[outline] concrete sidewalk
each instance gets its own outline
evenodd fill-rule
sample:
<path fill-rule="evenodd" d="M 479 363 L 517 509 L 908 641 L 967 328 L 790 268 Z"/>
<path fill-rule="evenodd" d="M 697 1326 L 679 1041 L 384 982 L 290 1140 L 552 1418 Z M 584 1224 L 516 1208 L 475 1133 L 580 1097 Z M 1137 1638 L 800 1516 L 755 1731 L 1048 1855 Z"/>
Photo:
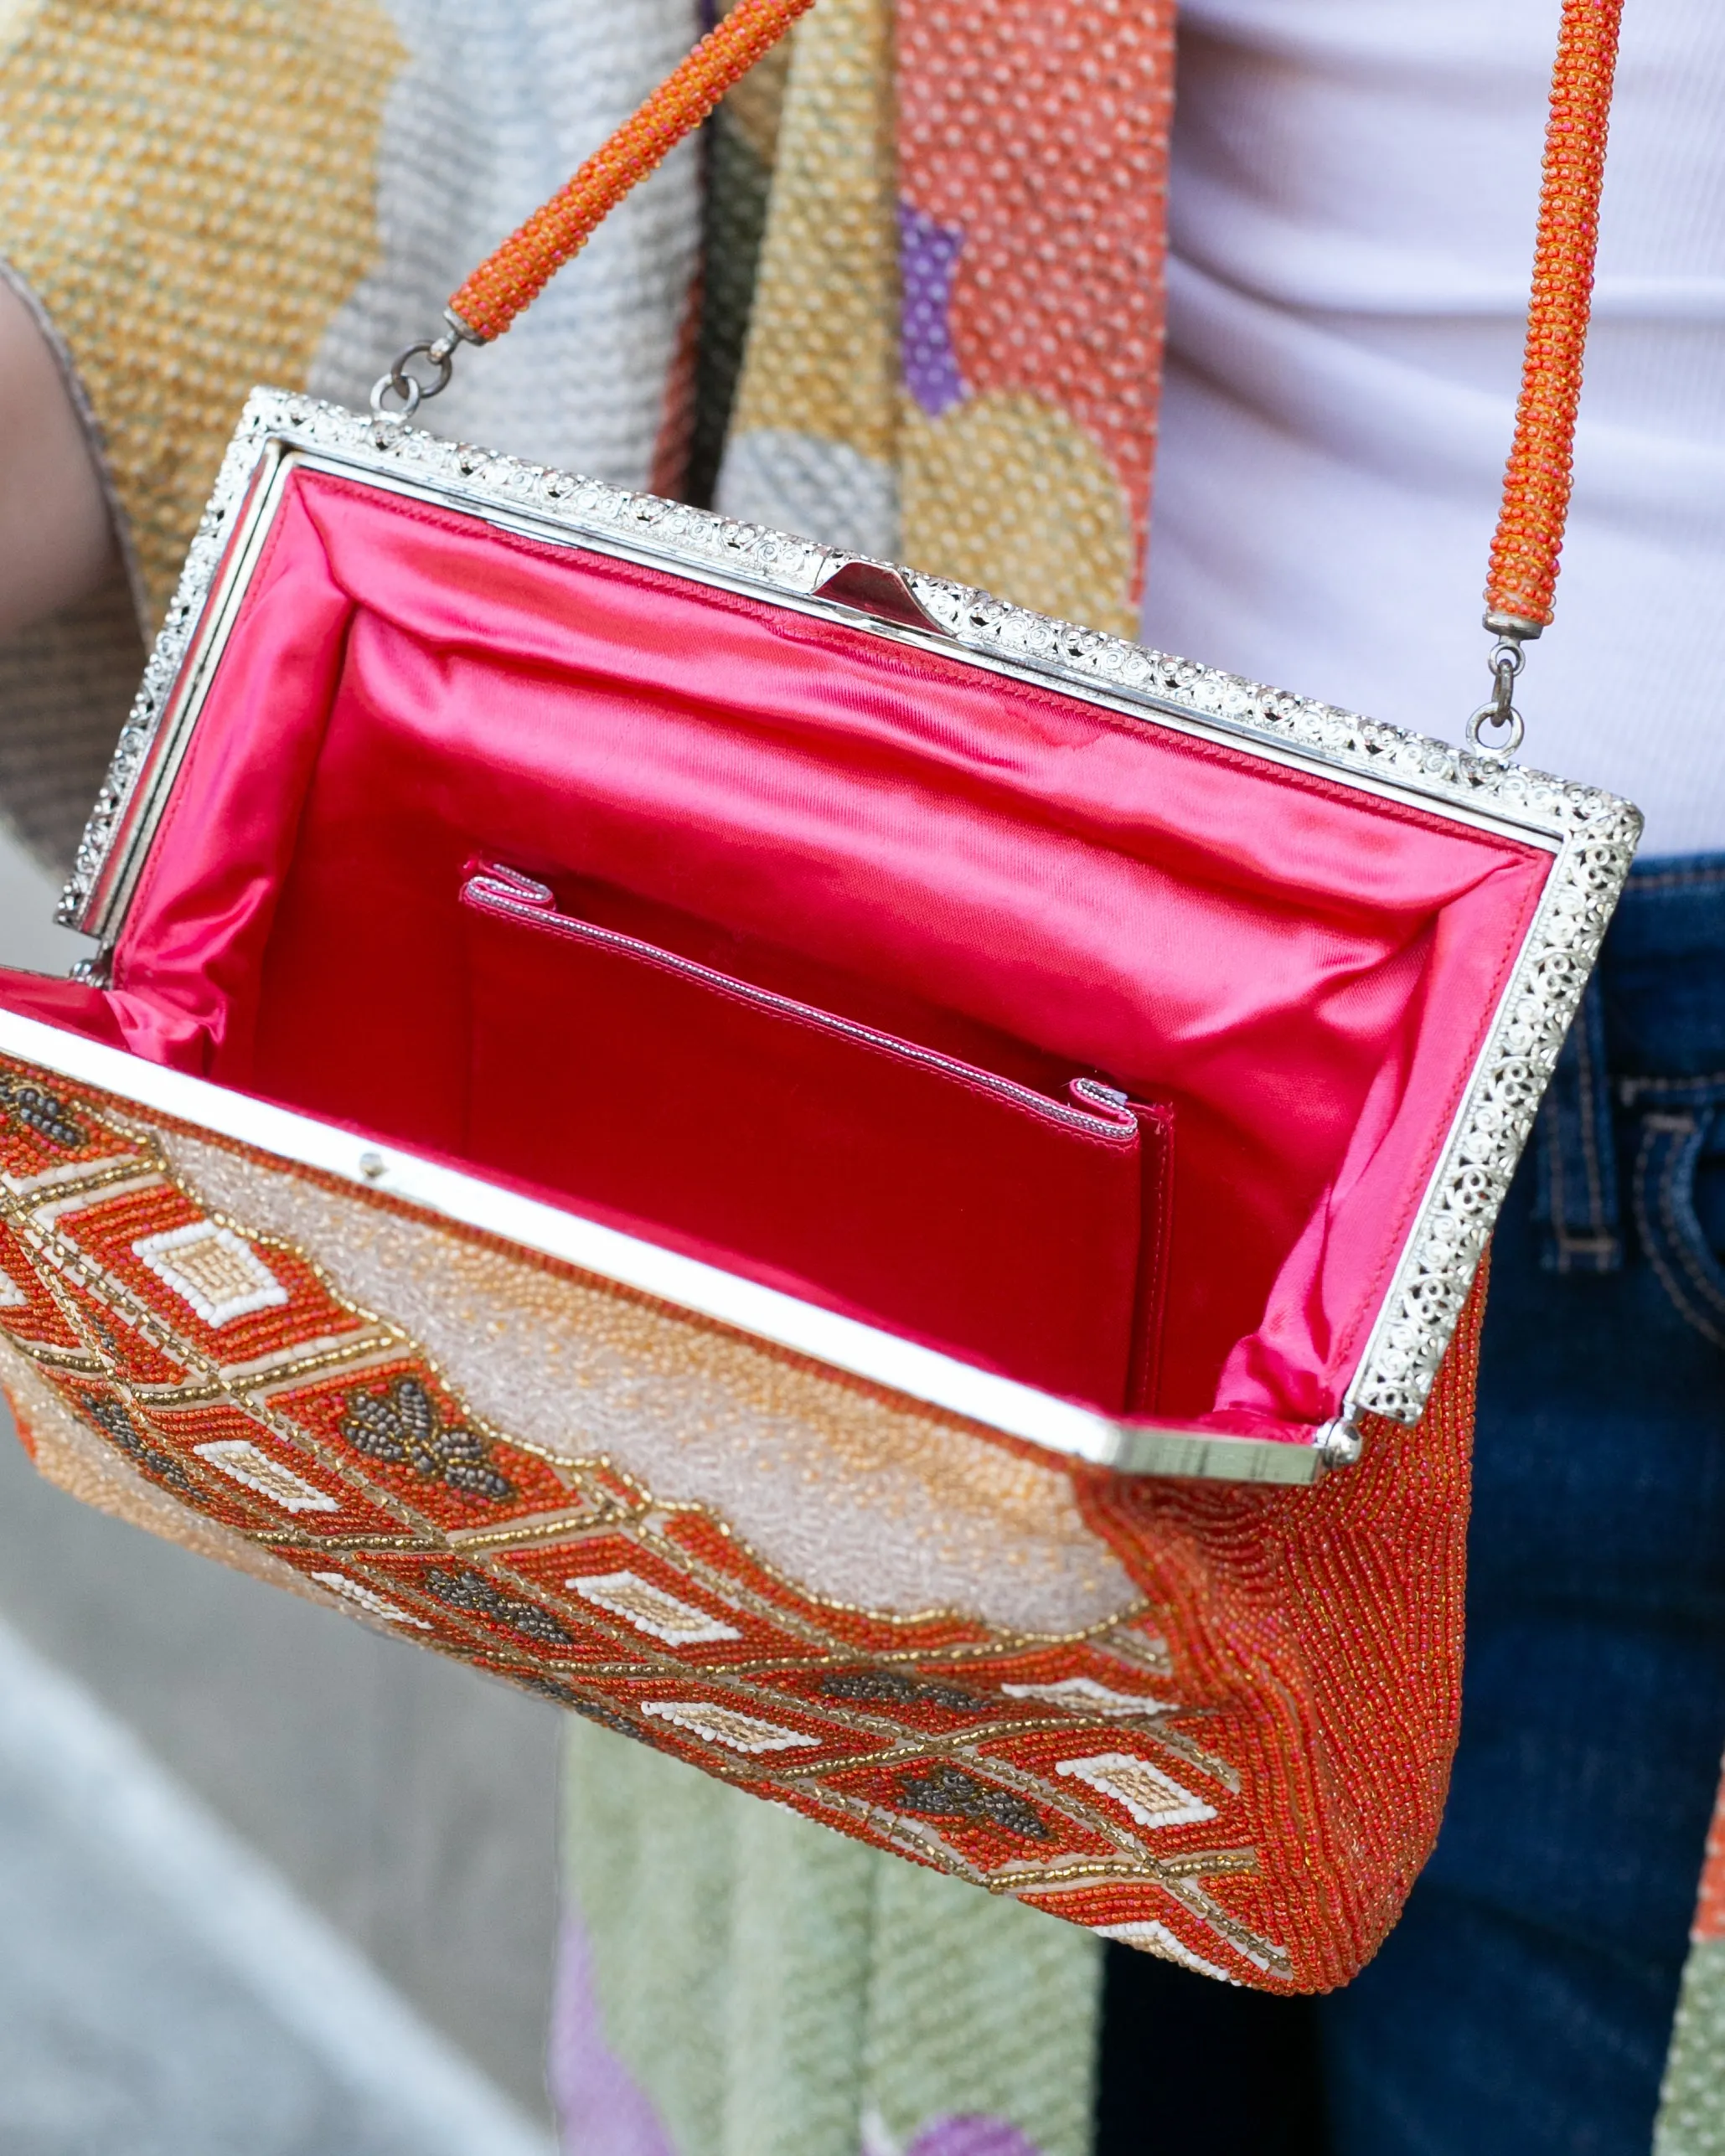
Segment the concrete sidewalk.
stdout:
<path fill-rule="evenodd" d="M 34 1476 L 0 1405 L 0 2151 L 19 2156 L 543 2156 L 550 2143 L 542 2060 L 556 1917 L 556 1785 L 562 1715 L 555 1708 L 91 1513 Z M 87 946 L 51 924 L 54 886 L 0 831 L 0 963 L 63 973 Z M 298 1968 L 298 1990 L 271 1973 Z"/>
<path fill-rule="evenodd" d="M 549 2156 L 549 2138 L 440 2037 L 261 1861 L 173 1781 L 115 1719 L 0 1625 L 0 2148 L 14 2156 Z"/>

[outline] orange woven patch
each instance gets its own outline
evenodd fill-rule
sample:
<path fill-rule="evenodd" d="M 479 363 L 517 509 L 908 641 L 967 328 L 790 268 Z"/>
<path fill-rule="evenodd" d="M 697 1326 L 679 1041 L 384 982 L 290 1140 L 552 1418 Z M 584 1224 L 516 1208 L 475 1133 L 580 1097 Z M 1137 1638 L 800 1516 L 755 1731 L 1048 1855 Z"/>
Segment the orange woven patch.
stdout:
<path fill-rule="evenodd" d="M 1722 1782 L 1710 1829 L 1691 1937 L 1697 1942 L 1725 1939 L 1725 1780 Z"/>
<path fill-rule="evenodd" d="M 1097 445 L 1114 472 L 1134 527 L 1138 570 L 1130 597 L 1137 599 L 1147 532 L 1165 316 L 1163 267 L 1168 127 L 1173 101 L 1174 8 L 1168 0 L 1128 10 L 1100 10 L 1085 0 L 981 0 L 959 14 L 934 0 L 901 0 L 897 13 L 900 176 L 905 290 L 905 374 L 908 389 L 932 417 L 963 398 L 1025 393 L 1070 415 Z"/>

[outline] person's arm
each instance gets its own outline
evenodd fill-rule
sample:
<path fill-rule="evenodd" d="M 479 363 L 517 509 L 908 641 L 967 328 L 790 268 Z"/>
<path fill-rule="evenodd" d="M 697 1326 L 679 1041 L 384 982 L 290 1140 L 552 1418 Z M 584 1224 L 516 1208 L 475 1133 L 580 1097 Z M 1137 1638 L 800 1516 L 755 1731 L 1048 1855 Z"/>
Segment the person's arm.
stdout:
<path fill-rule="evenodd" d="M 85 596 L 100 582 L 111 557 L 115 540 L 97 467 L 59 363 L 29 309 L 12 286 L 0 280 L 0 637 Z"/>

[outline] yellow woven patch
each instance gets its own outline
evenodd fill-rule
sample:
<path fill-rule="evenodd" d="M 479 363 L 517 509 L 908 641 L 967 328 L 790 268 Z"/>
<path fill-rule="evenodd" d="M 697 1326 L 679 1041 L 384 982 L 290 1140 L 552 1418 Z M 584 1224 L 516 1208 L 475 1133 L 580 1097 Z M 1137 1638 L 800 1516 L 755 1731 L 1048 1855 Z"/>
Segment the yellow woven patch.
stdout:
<path fill-rule="evenodd" d="M 33 287 L 69 345 L 104 434 L 109 462 L 152 609 L 164 610 L 245 394 L 258 380 L 302 383 L 328 322 L 376 260 L 375 167 L 385 97 L 407 55 L 380 0 L 39 0 L 27 18 L 0 0 L 0 44 L 15 34 L 0 80 L 0 250 Z"/>
<path fill-rule="evenodd" d="M 926 416 L 909 397 L 905 400 L 901 472 L 902 547 L 906 559 L 927 572 L 986 589 L 1022 606 L 1129 637 L 1138 633 L 1132 596 L 1136 555 L 1132 516 L 1122 486 L 1102 449 L 1070 415 L 1030 395 L 992 393 L 968 398 L 938 417 Z"/>
<path fill-rule="evenodd" d="M 39 12 L 44 0 L 0 0 L 0 58 L 5 58 L 23 35 L 34 16 Z"/>
<path fill-rule="evenodd" d="M 891 16 L 886 0 L 827 0 L 799 26 L 777 149 L 775 183 L 733 433 L 780 429 L 844 445 L 865 457 L 889 463 L 896 452 L 898 410 L 898 284 L 891 91 Z"/>

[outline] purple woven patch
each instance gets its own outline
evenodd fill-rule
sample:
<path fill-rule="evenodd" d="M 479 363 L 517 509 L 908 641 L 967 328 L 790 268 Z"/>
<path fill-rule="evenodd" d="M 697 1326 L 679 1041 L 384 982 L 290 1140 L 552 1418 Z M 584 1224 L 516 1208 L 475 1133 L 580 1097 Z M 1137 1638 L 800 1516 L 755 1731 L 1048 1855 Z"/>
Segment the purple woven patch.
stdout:
<path fill-rule="evenodd" d="M 907 390 L 927 415 L 937 417 L 964 399 L 966 392 L 952 344 L 949 315 L 953 281 L 965 237 L 962 229 L 943 226 L 902 199 L 898 206 L 901 291 L 901 349 L 903 376 Z"/>
<path fill-rule="evenodd" d="M 1022 2132 L 1005 2121 L 978 2115 L 949 2117 L 923 2128 L 906 2150 L 904 2156 L 1041 2156 L 1035 2145 Z"/>
<path fill-rule="evenodd" d="M 677 2156 L 652 2102 L 607 2043 L 592 1976 L 591 1949 L 579 1921 L 566 1916 L 559 1944 L 547 2061 L 547 2081 L 558 2119 L 561 2147 L 582 2156 Z"/>

